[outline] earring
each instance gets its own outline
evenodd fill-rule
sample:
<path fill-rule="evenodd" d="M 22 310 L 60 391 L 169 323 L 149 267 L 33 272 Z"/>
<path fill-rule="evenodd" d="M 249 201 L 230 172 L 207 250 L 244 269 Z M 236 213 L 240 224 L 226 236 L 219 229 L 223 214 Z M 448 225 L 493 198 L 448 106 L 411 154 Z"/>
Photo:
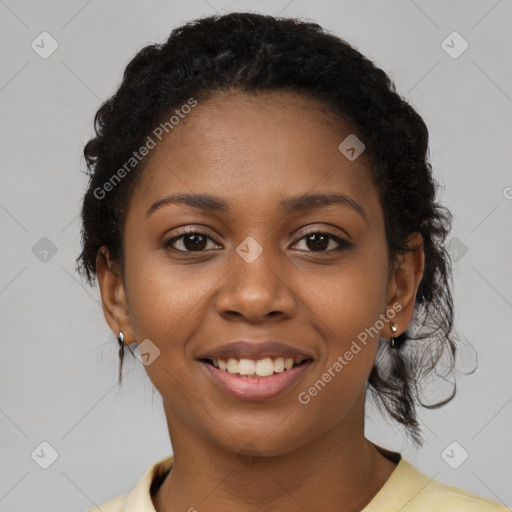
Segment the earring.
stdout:
<path fill-rule="evenodd" d="M 124 340 L 124 335 L 122 331 L 121 330 L 117 336 L 117 339 L 119 343 L 121 352 L 122 351 L 124 351 L 124 345 L 125 347 Z"/>
<path fill-rule="evenodd" d="M 390 326 L 391 330 L 393 334 L 397 332 L 397 324 L 395 323 L 391 323 Z M 390 342 L 390 346 L 393 348 L 395 348 L 395 338 L 393 337 L 391 337 Z"/>
<path fill-rule="evenodd" d="M 119 360 L 120 362 L 119 367 L 118 382 L 120 385 L 122 378 L 122 373 L 124 354 L 125 343 L 124 342 L 124 335 L 122 331 L 121 330 L 117 336 L 117 339 L 120 346 L 119 353 Z"/>

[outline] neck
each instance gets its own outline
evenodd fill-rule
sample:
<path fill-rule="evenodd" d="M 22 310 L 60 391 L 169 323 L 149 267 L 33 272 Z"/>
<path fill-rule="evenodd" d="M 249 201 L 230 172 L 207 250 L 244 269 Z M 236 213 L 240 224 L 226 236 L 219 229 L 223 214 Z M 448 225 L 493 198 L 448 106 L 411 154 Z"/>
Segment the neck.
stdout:
<path fill-rule="evenodd" d="M 193 429 L 169 421 L 170 416 L 166 410 L 174 452 L 173 468 L 153 498 L 156 512 L 171 512 L 187 510 L 237 512 L 241 509 L 252 512 L 271 507 L 274 512 L 313 510 L 348 512 L 359 511 L 367 505 L 390 476 L 396 465 L 385 457 L 373 444 L 364 437 L 364 407 L 357 422 L 345 423 L 326 432 L 321 436 L 297 449 L 282 455 L 255 457 L 238 455 L 203 438 Z"/>

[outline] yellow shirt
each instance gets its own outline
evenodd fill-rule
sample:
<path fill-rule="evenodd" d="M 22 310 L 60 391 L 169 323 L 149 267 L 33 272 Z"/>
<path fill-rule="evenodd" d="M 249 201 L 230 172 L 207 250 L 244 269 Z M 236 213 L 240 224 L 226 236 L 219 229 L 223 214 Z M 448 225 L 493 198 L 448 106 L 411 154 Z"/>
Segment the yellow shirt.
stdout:
<path fill-rule="evenodd" d="M 506 512 L 511 512 L 512 509 L 470 493 L 455 487 L 443 484 L 429 478 L 404 459 L 402 457 L 396 467 L 384 485 L 365 508 L 360 512 Z M 173 455 L 158 462 L 150 467 L 131 491 L 105 503 L 98 508 L 88 512 L 156 512 L 151 499 L 150 488 L 154 480 L 162 479 L 172 466 Z"/>

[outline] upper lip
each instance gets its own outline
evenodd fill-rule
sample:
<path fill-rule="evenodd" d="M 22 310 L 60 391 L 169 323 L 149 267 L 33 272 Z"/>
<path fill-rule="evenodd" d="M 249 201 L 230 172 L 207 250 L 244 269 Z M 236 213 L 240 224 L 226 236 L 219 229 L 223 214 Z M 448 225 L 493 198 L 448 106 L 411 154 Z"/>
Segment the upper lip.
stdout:
<path fill-rule="evenodd" d="M 199 358 L 212 360 L 222 359 L 226 360 L 230 358 L 241 359 L 262 359 L 266 357 L 275 358 L 279 357 L 288 358 L 293 358 L 295 363 L 299 363 L 307 359 L 313 359 L 313 356 L 307 352 L 289 345 L 275 341 L 254 342 L 246 341 L 236 341 L 213 348 L 203 353 Z"/>

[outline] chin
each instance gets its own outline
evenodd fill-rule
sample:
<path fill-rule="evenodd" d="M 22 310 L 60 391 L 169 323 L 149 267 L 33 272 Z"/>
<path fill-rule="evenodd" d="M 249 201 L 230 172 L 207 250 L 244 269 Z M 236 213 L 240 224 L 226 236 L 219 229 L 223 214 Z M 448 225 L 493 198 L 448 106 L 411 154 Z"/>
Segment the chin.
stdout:
<path fill-rule="evenodd" d="M 286 425 L 286 422 L 281 420 L 274 425 L 268 423 L 266 428 L 228 429 L 219 433 L 218 443 L 225 449 L 232 452 L 241 457 L 270 457 L 284 455 L 298 449 L 312 440 L 305 432 L 296 432 L 296 425 L 301 423 L 296 422 Z M 231 435 L 227 434 L 228 431 Z"/>

